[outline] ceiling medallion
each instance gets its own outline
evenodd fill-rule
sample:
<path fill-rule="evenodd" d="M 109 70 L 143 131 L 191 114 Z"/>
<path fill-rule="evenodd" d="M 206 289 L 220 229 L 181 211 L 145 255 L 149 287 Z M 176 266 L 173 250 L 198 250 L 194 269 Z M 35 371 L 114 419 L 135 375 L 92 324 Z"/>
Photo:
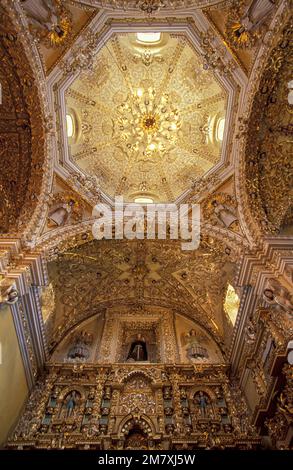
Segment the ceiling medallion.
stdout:
<path fill-rule="evenodd" d="M 143 0 L 139 2 L 138 1 L 138 5 L 141 10 L 149 15 L 161 9 L 162 8 L 166 7 L 166 3 L 160 0 Z"/>
<path fill-rule="evenodd" d="M 138 90 L 124 102 L 117 107 L 117 118 L 120 140 L 127 154 L 139 156 L 161 156 L 173 148 L 176 143 L 178 136 L 178 132 L 182 123 L 177 109 L 173 106 L 167 93 L 164 93 L 160 96 L 153 88 L 143 89 L 138 87 Z"/>

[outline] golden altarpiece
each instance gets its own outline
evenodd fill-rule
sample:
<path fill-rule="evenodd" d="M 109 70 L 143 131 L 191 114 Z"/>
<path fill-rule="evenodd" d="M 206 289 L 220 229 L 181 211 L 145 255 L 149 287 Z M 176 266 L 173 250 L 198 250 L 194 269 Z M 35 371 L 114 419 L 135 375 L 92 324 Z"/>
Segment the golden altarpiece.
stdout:
<path fill-rule="evenodd" d="M 9 449 L 176 449 L 292 449 L 293 386 L 292 382 L 293 316 L 292 195 L 289 190 L 292 179 L 292 82 L 290 2 L 286 0 L 166 0 L 122 1 L 0 0 L 1 101 L 0 122 L 0 378 L 4 385 L 0 429 L 0 444 Z M 170 239 L 170 225 L 165 239 L 114 239 L 115 226 L 110 225 L 111 239 L 96 240 L 93 236 L 94 208 L 99 202 L 113 209 L 115 196 L 145 206 L 152 203 L 201 204 L 200 245 L 195 251 L 182 250 L 181 240 Z"/>

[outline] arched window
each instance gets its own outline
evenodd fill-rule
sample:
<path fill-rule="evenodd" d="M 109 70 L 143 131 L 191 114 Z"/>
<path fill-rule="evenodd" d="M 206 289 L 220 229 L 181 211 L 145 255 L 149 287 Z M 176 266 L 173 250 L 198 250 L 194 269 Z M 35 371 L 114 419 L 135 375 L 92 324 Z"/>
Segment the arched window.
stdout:
<path fill-rule="evenodd" d="M 216 135 L 216 139 L 218 142 L 222 142 L 223 141 L 225 125 L 225 120 L 224 118 L 220 118 L 217 123 Z"/>
<path fill-rule="evenodd" d="M 139 32 L 135 34 L 138 42 L 146 44 L 154 44 L 159 42 L 161 38 L 161 33 L 159 32 Z"/>
<path fill-rule="evenodd" d="M 140 204 L 149 204 L 154 202 L 152 198 L 148 197 L 140 196 L 134 199 L 134 202 Z"/>
<path fill-rule="evenodd" d="M 233 326 L 235 325 L 236 319 L 238 313 L 240 302 L 240 300 L 235 290 L 231 284 L 228 284 L 225 301 L 224 304 L 224 309 L 230 320 Z"/>
<path fill-rule="evenodd" d="M 66 114 L 66 120 L 67 134 L 68 138 L 72 138 L 74 134 L 75 129 L 74 126 L 74 120 L 71 114 Z"/>

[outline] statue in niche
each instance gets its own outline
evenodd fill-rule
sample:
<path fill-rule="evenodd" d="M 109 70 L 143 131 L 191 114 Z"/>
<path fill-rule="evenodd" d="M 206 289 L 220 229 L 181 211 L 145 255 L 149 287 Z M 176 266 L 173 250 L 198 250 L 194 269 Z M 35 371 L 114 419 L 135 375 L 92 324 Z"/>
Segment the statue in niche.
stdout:
<path fill-rule="evenodd" d="M 74 390 L 68 394 L 65 398 L 64 402 L 63 407 L 65 410 L 65 417 L 68 418 L 72 417 L 74 415 L 80 399 L 80 394 Z"/>
<path fill-rule="evenodd" d="M 193 360 L 199 360 L 204 361 L 208 359 L 209 357 L 208 352 L 206 348 L 201 346 L 199 340 L 198 340 L 196 331 L 193 329 L 191 329 L 188 334 L 185 335 L 185 341 L 187 345 L 186 352 L 187 350 L 187 355 L 188 359 Z"/>
<path fill-rule="evenodd" d="M 269 304 L 276 307 L 277 309 L 282 311 L 292 316 L 293 312 L 293 306 L 292 299 L 287 289 L 282 286 L 276 281 L 271 281 L 264 290 L 263 295 L 264 300 Z"/>
<path fill-rule="evenodd" d="M 208 409 L 210 404 L 210 402 L 209 398 L 205 392 L 199 391 L 200 392 L 196 392 L 194 396 L 194 403 L 197 408 L 199 411 L 200 415 L 202 418 L 206 418 L 209 417 Z"/>
<path fill-rule="evenodd" d="M 134 340 L 131 344 L 129 352 L 127 357 L 127 361 L 131 362 L 133 361 L 137 362 L 142 361 L 146 361 L 148 360 L 148 356 L 146 343 L 145 339 L 140 332 L 139 334 L 138 332 L 136 340 Z"/>
<path fill-rule="evenodd" d="M 214 213 L 217 219 L 220 224 L 221 225 L 227 228 L 229 228 L 233 223 L 237 222 L 237 218 L 236 213 L 235 213 L 233 208 L 223 204 L 219 202 L 216 199 L 212 201 L 212 204 L 214 212 Z"/>

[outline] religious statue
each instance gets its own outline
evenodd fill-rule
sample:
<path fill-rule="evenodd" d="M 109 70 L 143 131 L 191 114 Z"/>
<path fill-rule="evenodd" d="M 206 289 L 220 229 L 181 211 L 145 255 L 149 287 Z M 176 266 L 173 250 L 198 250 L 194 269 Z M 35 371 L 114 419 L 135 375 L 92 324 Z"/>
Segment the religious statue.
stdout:
<path fill-rule="evenodd" d="M 93 338 L 91 334 L 84 331 L 80 331 L 75 337 L 73 346 L 69 349 L 68 356 L 69 361 L 78 361 L 78 362 L 87 360 L 90 354 L 89 345 L 91 345 Z"/>
<path fill-rule="evenodd" d="M 76 406 L 77 406 L 79 398 L 79 394 L 74 390 L 68 395 L 67 394 L 65 407 L 66 409 L 66 417 L 69 418 L 74 414 Z"/>
<path fill-rule="evenodd" d="M 201 346 L 198 339 L 197 338 L 197 334 L 195 330 L 191 329 L 189 333 L 185 336 L 185 341 L 187 344 L 187 357 L 192 360 L 193 359 L 198 359 L 205 360 L 209 357 L 207 349 Z"/>
<path fill-rule="evenodd" d="M 209 401 L 207 396 L 201 391 L 200 391 L 196 393 L 194 397 L 195 405 L 196 403 L 200 411 L 201 417 L 204 418 L 208 417 L 207 409 L 209 404 Z"/>
<path fill-rule="evenodd" d="M 136 340 L 132 342 L 127 358 L 127 361 L 147 361 L 148 357 L 146 342 L 144 338 L 141 333 L 138 333 L 137 336 Z"/>
<path fill-rule="evenodd" d="M 214 213 L 219 223 L 223 226 L 227 228 L 229 228 L 233 223 L 237 221 L 237 217 L 232 207 L 230 207 L 220 203 L 219 203 L 216 199 L 212 201 L 212 205 L 214 209 Z"/>
<path fill-rule="evenodd" d="M 293 313 L 293 307 L 292 298 L 286 288 L 282 286 L 276 281 L 271 281 L 264 290 L 263 295 L 264 299 L 267 303 L 288 314 L 291 316 Z"/>

